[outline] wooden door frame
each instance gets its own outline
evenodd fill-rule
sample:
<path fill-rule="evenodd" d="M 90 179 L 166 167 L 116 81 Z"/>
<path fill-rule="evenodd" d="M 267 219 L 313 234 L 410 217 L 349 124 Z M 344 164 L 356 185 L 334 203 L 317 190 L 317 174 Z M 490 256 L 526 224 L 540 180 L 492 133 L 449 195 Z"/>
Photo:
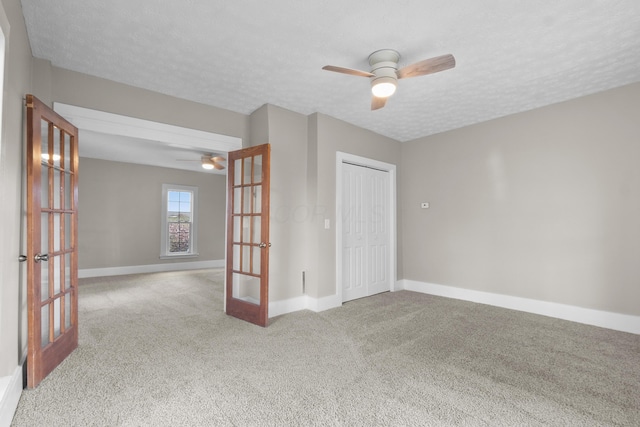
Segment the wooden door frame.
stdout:
<path fill-rule="evenodd" d="M 343 286 L 342 279 L 343 235 L 341 214 L 343 192 L 342 167 L 342 163 L 348 163 L 360 166 L 372 168 L 390 173 L 389 174 L 389 215 L 390 247 L 388 265 L 391 282 L 390 289 L 392 291 L 400 290 L 397 280 L 397 219 L 396 184 L 396 165 L 364 157 L 343 152 L 336 151 L 336 193 L 335 204 L 336 208 L 335 217 L 335 222 L 336 244 L 335 251 L 336 255 L 335 260 L 336 282 L 335 294 L 337 299 L 339 299 L 339 305 L 342 305 L 342 294 Z"/>

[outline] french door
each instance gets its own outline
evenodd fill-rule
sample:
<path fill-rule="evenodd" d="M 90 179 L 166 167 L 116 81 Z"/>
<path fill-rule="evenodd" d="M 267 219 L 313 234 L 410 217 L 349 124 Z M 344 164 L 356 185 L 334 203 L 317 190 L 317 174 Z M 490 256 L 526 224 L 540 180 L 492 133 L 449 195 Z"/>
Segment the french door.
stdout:
<path fill-rule="evenodd" d="M 342 268 L 343 302 L 391 290 L 391 275 L 389 267 L 389 261 L 391 254 L 390 212 L 389 197 L 390 181 L 388 172 L 342 162 Z"/>
<path fill-rule="evenodd" d="M 271 245 L 269 241 L 269 226 L 270 152 L 270 144 L 265 144 L 228 153 L 227 193 L 228 197 L 227 212 L 226 283 L 226 313 L 260 326 L 267 326 L 268 318 L 268 284 L 269 250 Z"/>
<path fill-rule="evenodd" d="M 27 253 L 26 257 L 27 267 L 28 342 L 27 365 L 27 387 L 35 387 L 78 346 L 78 335 L 77 242 L 78 149 L 78 130 L 32 95 L 26 95 L 27 115 Z"/>

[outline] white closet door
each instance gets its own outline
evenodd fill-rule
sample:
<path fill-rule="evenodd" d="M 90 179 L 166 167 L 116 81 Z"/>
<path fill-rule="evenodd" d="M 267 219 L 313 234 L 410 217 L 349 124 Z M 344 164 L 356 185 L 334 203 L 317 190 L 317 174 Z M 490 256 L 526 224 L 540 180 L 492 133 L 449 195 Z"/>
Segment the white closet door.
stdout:
<path fill-rule="evenodd" d="M 368 195 L 367 208 L 367 240 L 368 252 L 367 281 L 368 295 L 389 291 L 391 285 L 389 268 L 390 258 L 389 203 L 389 176 L 388 172 L 371 169 L 366 169 L 367 191 Z"/>
<path fill-rule="evenodd" d="M 364 167 L 343 163 L 342 170 L 343 199 L 342 204 L 342 243 L 342 264 L 343 302 L 390 290 L 391 284 L 389 268 L 390 262 L 390 241 L 389 218 L 390 213 L 389 198 L 389 173 Z"/>
<path fill-rule="evenodd" d="M 342 264 L 343 302 L 367 296 L 366 275 L 366 244 L 365 203 L 365 193 L 364 188 L 365 180 L 363 168 L 348 164 L 343 164 L 342 172 L 343 176 L 342 182 L 343 186 L 342 214 L 343 248 L 342 252 L 343 258 Z"/>

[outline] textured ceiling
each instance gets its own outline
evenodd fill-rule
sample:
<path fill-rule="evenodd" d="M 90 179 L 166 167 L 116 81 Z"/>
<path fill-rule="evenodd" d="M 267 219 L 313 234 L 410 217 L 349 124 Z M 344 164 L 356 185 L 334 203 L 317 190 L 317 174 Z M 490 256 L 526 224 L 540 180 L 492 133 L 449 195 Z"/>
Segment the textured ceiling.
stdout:
<path fill-rule="evenodd" d="M 640 80 L 640 0 L 544 0 L 534 1 L 512 0 L 459 1 L 451 0 L 347 0 L 300 1 L 120 0 L 98 1 L 77 0 L 21 0 L 34 57 L 48 59 L 56 66 L 247 114 L 268 103 L 307 115 L 318 111 L 401 141 L 405 141 L 612 88 Z M 401 52 L 400 66 L 449 52 L 457 58 L 457 68 L 440 73 L 400 81 L 398 90 L 382 110 L 370 111 L 370 91 L 368 79 L 323 71 L 321 67 L 328 64 L 368 70 L 367 55 L 380 48 L 392 48 Z"/>

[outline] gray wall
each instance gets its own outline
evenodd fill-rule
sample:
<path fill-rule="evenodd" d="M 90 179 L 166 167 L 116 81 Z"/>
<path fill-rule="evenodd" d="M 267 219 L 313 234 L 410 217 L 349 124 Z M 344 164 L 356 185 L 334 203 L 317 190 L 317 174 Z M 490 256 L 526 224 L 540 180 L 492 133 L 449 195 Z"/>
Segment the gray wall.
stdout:
<path fill-rule="evenodd" d="M 270 302 L 302 296 L 302 272 L 305 268 L 307 245 L 305 238 L 307 223 L 309 217 L 306 201 L 307 116 L 271 105 L 265 105 L 254 112 L 251 116 L 251 145 L 260 145 L 268 142 L 271 146 L 270 227 L 270 240 L 273 246 L 270 250 L 269 274 Z"/>
<path fill-rule="evenodd" d="M 3 24 L 3 32 L 6 36 L 2 122 L 0 146 L 0 240 L 0 317 L 0 377 L 12 375 L 24 355 L 26 331 L 24 320 L 26 316 L 21 316 L 25 311 L 25 292 L 21 284 L 21 278 L 26 272 L 26 267 L 16 261 L 21 252 L 21 219 L 22 211 L 21 198 L 23 167 L 22 149 L 24 141 L 23 127 L 24 96 L 32 90 L 31 80 L 32 72 L 30 49 L 19 0 L 2 0 L 2 7 L 7 18 L 8 28 Z M 23 328 L 17 327 L 21 321 Z"/>
<path fill-rule="evenodd" d="M 270 301 L 276 301 L 302 295 L 302 272 L 305 266 L 307 245 L 304 238 L 308 219 L 306 198 L 307 117 L 276 106 L 268 105 L 269 141 L 271 145 L 271 209 L 270 234 L 273 245 L 270 255 Z"/>
<path fill-rule="evenodd" d="M 81 158 L 79 164 L 79 210 L 78 214 L 79 230 L 79 269 L 101 268 L 198 261 L 220 260 L 224 259 L 225 241 L 226 187 L 226 175 L 203 173 L 86 158 Z M 162 199 L 162 187 L 165 183 L 198 187 L 198 257 L 169 260 L 159 260 Z"/>
<path fill-rule="evenodd" d="M 400 185 L 403 190 L 402 212 L 404 244 L 403 257 L 404 278 L 420 281 L 634 315 L 640 315 L 640 170 L 640 83 L 402 144 L 402 167 Z M 422 201 L 431 202 L 431 209 L 423 210 L 419 206 Z"/>

